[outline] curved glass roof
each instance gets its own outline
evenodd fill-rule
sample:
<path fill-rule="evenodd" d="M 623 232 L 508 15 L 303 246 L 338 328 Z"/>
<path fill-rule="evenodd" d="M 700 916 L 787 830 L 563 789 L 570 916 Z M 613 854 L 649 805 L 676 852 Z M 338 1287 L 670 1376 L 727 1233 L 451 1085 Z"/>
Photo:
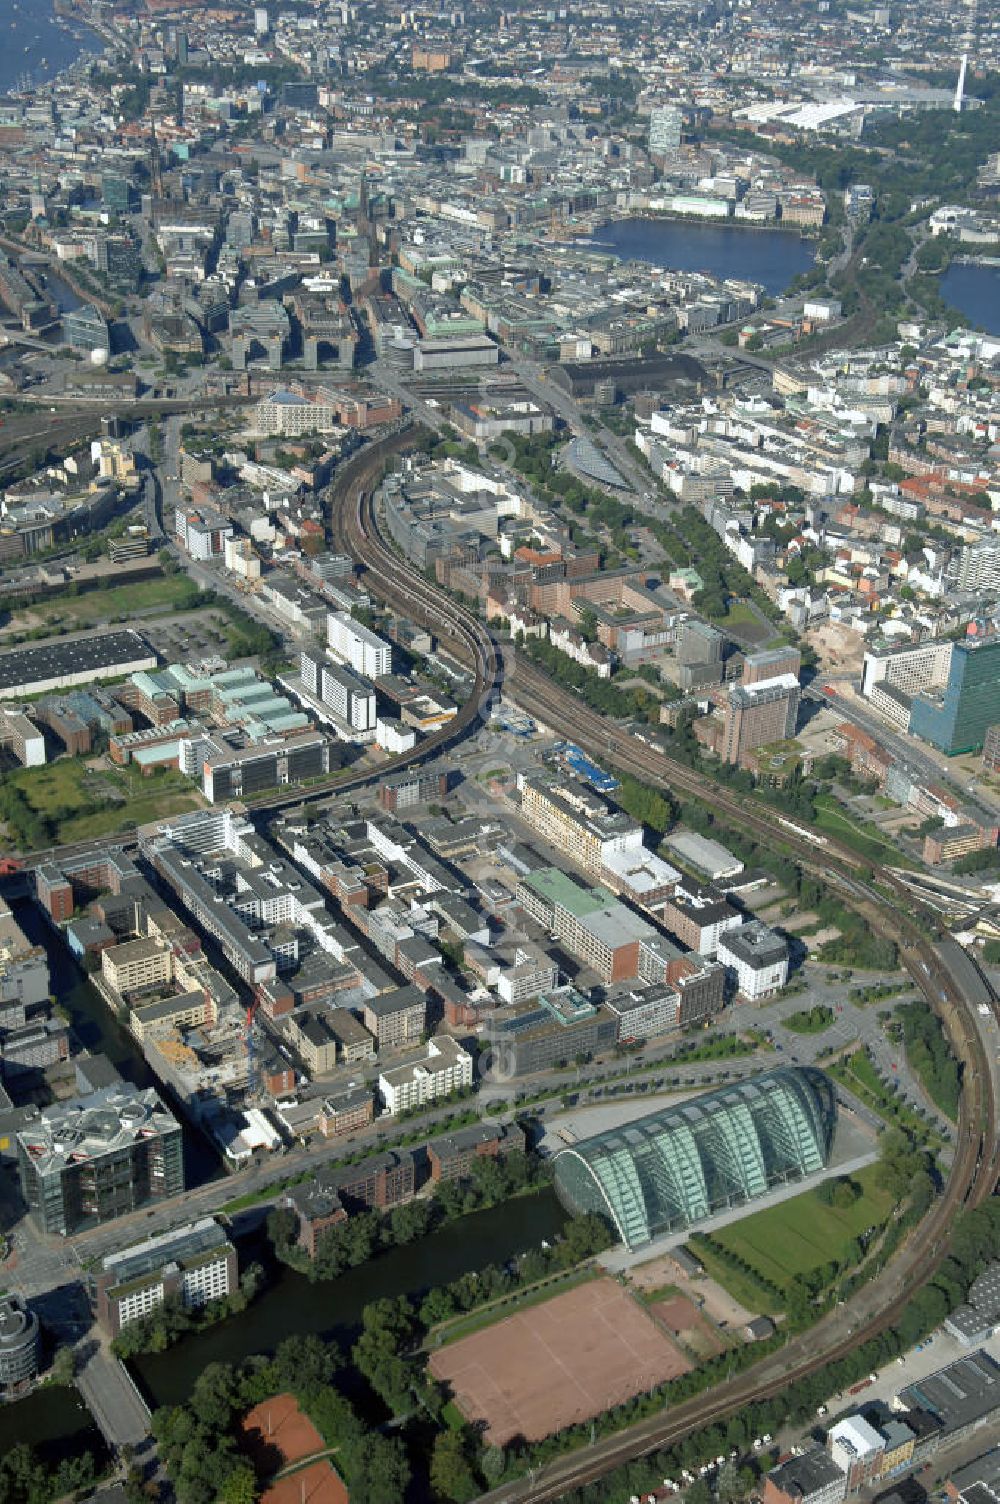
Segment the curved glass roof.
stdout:
<path fill-rule="evenodd" d="M 612 1219 L 628 1249 L 638 1247 L 667 1232 L 685 1228 L 724 1209 L 746 1203 L 779 1184 L 799 1179 L 826 1166 L 836 1122 L 835 1092 L 827 1076 L 810 1068 L 782 1067 L 668 1107 L 560 1150 L 555 1159 L 556 1189 L 572 1212 L 594 1211 Z"/>

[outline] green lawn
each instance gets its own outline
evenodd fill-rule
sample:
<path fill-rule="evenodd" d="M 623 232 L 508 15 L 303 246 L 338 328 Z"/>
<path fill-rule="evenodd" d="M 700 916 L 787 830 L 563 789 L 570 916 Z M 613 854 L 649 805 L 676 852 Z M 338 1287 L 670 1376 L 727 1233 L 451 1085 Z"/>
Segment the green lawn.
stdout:
<path fill-rule="evenodd" d="M 877 1166 L 870 1166 L 850 1177 L 864 1188 L 864 1194 L 847 1209 L 825 1206 L 813 1190 L 751 1215 L 712 1234 L 715 1241 L 743 1259 L 763 1277 L 782 1289 L 792 1278 L 842 1257 L 849 1244 L 869 1227 L 883 1223 L 893 1208 L 893 1198 L 876 1183 Z"/>
<path fill-rule="evenodd" d="M 20 768 L 8 775 L 8 782 L 19 789 L 34 810 L 50 822 L 53 840 L 57 845 L 97 838 L 201 806 L 201 798 L 195 786 L 179 772 L 166 769 L 144 777 L 134 765 L 90 771 L 83 759 L 63 757 L 40 768 Z"/>
<path fill-rule="evenodd" d="M 61 592 L 30 608 L 33 614 L 43 615 L 46 635 L 54 635 L 60 627 L 72 631 L 105 624 L 120 618 L 130 621 L 141 613 L 158 610 L 185 610 L 197 605 L 197 595 L 187 575 L 180 573 L 74 594 Z"/>
<path fill-rule="evenodd" d="M 782 1310 L 782 1303 L 769 1288 L 759 1282 L 754 1275 L 741 1269 L 731 1267 L 724 1259 L 718 1256 L 709 1244 L 695 1235 L 687 1249 L 703 1266 L 707 1274 L 732 1296 L 738 1303 L 751 1313 L 775 1315 Z"/>
<path fill-rule="evenodd" d="M 872 862 L 888 862 L 897 866 L 914 866 L 912 860 L 898 848 L 894 841 L 884 836 L 874 825 L 851 818 L 831 795 L 819 795 L 815 801 L 815 823 L 819 830 L 837 839 L 861 856 Z"/>

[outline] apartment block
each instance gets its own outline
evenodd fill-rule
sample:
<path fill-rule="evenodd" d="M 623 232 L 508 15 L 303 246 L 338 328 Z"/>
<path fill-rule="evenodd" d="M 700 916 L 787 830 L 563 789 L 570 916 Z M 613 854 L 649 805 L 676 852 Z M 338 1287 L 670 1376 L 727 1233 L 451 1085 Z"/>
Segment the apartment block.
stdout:
<path fill-rule="evenodd" d="M 177 1299 L 187 1309 L 196 1309 L 231 1294 L 238 1288 L 238 1255 L 224 1228 L 210 1216 L 104 1257 L 93 1283 L 98 1320 L 113 1339 L 124 1327 L 153 1313 L 169 1298 Z"/>
<path fill-rule="evenodd" d="M 382 1072 L 379 1077 L 378 1087 L 386 1112 L 393 1115 L 407 1111 L 471 1086 L 473 1077 L 473 1057 L 450 1036 L 437 1034 L 429 1040 L 424 1053 L 413 1060 Z"/>
<path fill-rule="evenodd" d="M 330 650 L 337 659 L 368 679 L 375 679 L 392 673 L 392 649 L 388 642 L 355 620 L 347 612 L 338 612 L 327 615 L 327 639 Z"/>

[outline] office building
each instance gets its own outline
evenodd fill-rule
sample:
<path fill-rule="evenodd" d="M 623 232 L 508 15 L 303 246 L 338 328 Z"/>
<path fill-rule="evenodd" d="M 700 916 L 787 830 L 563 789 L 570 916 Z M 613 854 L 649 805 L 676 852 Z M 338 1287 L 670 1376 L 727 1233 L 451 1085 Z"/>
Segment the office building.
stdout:
<path fill-rule="evenodd" d="M 909 730 L 950 756 L 982 749 L 988 729 L 1000 719 L 1000 633 L 980 637 L 969 637 L 954 644 L 947 679 L 942 690 L 936 693 L 924 691 L 913 699 Z"/>
<path fill-rule="evenodd" d="M 683 122 L 683 113 L 678 105 L 666 105 L 651 108 L 648 141 L 650 156 L 667 156 L 677 151 L 680 147 Z"/>
<path fill-rule="evenodd" d="M 20 1294 L 10 1293 L 0 1297 L 0 1387 L 10 1389 L 29 1382 L 38 1375 L 40 1349 L 40 1329 L 37 1315 L 27 1306 Z"/>
<path fill-rule="evenodd" d="M 167 1298 L 178 1300 L 185 1309 L 196 1309 L 233 1293 L 238 1287 L 238 1253 L 222 1226 L 211 1216 L 110 1254 L 104 1258 L 94 1280 L 96 1312 L 103 1327 L 114 1338 L 124 1327 L 153 1313 Z"/>
<path fill-rule="evenodd" d="M 457 1091 L 471 1087 L 473 1076 L 473 1056 L 448 1035 L 435 1035 L 429 1040 L 423 1053 L 417 1058 L 381 1073 L 377 1084 L 386 1112 L 393 1115 L 413 1109 Z"/>
<path fill-rule="evenodd" d="M 205 562 L 224 556 L 226 541 L 234 536 L 233 526 L 219 513 L 207 508 L 200 511 L 178 507 L 175 516 L 175 534 L 178 542 L 194 560 Z"/>
<path fill-rule="evenodd" d="M 642 852 L 643 827 L 622 811 L 610 809 L 600 798 L 572 779 L 565 779 L 557 784 L 544 776 L 529 774 L 518 774 L 521 812 L 537 833 L 566 853 L 587 870 L 599 876 L 610 858 Z"/>
<path fill-rule="evenodd" d="M 328 614 L 327 621 L 328 645 L 334 657 L 368 679 L 375 679 L 392 673 L 392 658 L 391 645 L 386 641 L 355 620 L 346 611 Z"/>
<path fill-rule="evenodd" d="M 733 687 L 730 691 L 724 714 L 723 727 L 719 743 L 719 754 L 722 761 L 743 766 L 748 754 L 755 748 L 792 737 L 795 731 L 800 695 L 798 679 L 792 673 L 785 673 L 773 678 Z"/>
<path fill-rule="evenodd" d="M 748 1001 L 756 1001 L 780 991 L 787 981 L 789 964 L 789 950 L 786 940 L 759 920 L 753 920 L 729 929 L 718 935 L 717 958 L 730 972 L 734 980 L 736 993 Z"/>
<path fill-rule="evenodd" d="M 504 1077 L 520 1077 L 572 1062 L 579 1056 L 595 1056 L 612 1049 L 618 1039 L 618 1019 L 610 1008 L 593 1004 L 573 987 L 565 986 L 543 994 L 534 1001 L 497 1010 L 488 1021 L 490 1046 L 498 1072 Z"/>
<path fill-rule="evenodd" d="M 798 648 L 788 645 L 773 649 L 747 654 L 744 660 L 741 679 L 744 686 L 752 686 L 790 674 L 798 681 L 801 668 L 801 654 Z"/>
<path fill-rule="evenodd" d="M 222 737 L 206 738 L 205 744 L 207 753 L 202 768 L 202 786 L 206 799 L 214 805 L 251 796 L 260 791 L 303 782 L 330 772 L 331 738 L 320 731 L 308 730 L 285 736 L 275 735 L 249 745 L 232 745 Z"/>
<path fill-rule="evenodd" d="M 419 769 L 394 776 L 380 785 L 378 795 L 379 801 L 383 808 L 392 812 L 399 812 L 425 804 L 441 797 L 447 793 L 449 776 L 447 772 L 432 768 L 427 770 Z"/>
<path fill-rule="evenodd" d="M 110 354 L 110 336 L 108 324 L 101 314 L 90 304 L 82 303 L 78 308 L 67 311 L 61 315 L 64 341 L 71 349 L 89 352 L 100 349 L 106 354 Z"/>
<path fill-rule="evenodd" d="M 46 1234 L 67 1236 L 177 1194 L 185 1189 L 181 1127 L 152 1089 L 141 1090 L 121 1081 L 103 1090 L 43 1109 L 40 1117 L 16 1134 L 21 1190 L 32 1217 Z"/>

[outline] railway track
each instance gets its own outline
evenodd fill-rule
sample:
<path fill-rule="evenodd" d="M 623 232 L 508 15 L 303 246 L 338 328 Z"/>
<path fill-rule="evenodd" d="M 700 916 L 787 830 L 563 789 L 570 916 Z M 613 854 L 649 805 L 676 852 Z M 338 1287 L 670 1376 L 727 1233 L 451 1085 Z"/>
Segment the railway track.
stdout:
<path fill-rule="evenodd" d="M 888 869 L 870 863 L 832 838 L 817 839 L 793 826 L 777 827 L 774 810 L 734 796 L 704 775 L 647 746 L 561 688 L 521 654 L 508 654 L 507 692 L 529 713 L 575 740 L 594 757 L 611 757 L 617 766 L 656 788 L 692 794 L 743 830 L 787 848 L 803 868 L 840 890 L 847 902 L 899 945 L 902 963 L 943 1024 L 964 1073 L 954 1161 L 943 1192 L 921 1224 L 921 1237 L 909 1240 L 884 1271 L 835 1312 L 769 1359 L 707 1394 L 548 1465 L 532 1475 L 483 1497 L 495 1504 L 545 1504 L 629 1461 L 663 1447 L 755 1400 L 767 1399 L 856 1349 L 867 1337 L 891 1327 L 916 1290 L 930 1277 L 945 1256 L 948 1235 L 956 1215 L 992 1195 L 998 1179 L 998 1147 L 991 1071 L 971 1007 L 912 909 L 912 898 Z M 372 499 L 385 454 L 372 455 L 336 496 L 332 525 L 335 541 L 367 568 L 366 582 L 374 595 L 430 628 L 476 675 L 473 695 L 445 739 L 453 741 L 479 719 L 485 698 L 503 682 L 503 662 L 495 640 L 480 621 L 437 590 L 396 554 L 382 536 Z M 886 899 L 874 883 L 897 894 L 905 909 Z M 442 745 L 429 738 L 420 749 L 425 756 Z M 337 788 L 356 787 L 360 780 L 339 780 Z"/>

